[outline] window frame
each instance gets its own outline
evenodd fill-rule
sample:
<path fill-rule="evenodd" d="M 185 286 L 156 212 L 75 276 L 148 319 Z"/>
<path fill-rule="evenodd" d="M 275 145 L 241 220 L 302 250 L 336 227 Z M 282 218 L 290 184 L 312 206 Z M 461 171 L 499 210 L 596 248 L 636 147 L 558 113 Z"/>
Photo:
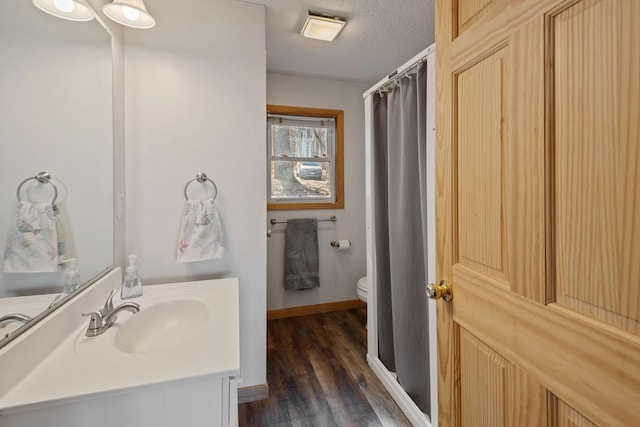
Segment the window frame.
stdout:
<path fill-rule="evenodd" d="M 334 171 L 335 191 L 335 201 L 331 202 L 310 200 L 303 202 L 298 202 L 294 203 L 288 202 L 267 203 L 267 210 L 293 210 L 316 209 L 344 209 L 344 156 L 343 146 L 344 140 L 344 110 L 322 109 L 305 107 L 285 106 L 268 104 L 266 110 L 267 115 L 272 114 L 305 117 L 332 118 L 335 122 L 335 132 L 334 163 L 333 167 Z M 271 152 L 267 152 L 267 166 L 268 176 L 271 177 L 272 159 Z M 269 194 L 267 194 L 267 200 L 271 199 Z M 270 187 L 267 181 L 267 192 Z"/>

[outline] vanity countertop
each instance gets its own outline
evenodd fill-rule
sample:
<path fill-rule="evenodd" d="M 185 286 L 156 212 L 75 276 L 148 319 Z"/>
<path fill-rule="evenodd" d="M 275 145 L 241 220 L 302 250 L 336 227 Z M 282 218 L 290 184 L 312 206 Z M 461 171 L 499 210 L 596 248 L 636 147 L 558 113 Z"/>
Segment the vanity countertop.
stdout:
<path fill-rule="evenodd" d="M 157 305 L 173 301 L 183 301 L 208 307 L 205 322 L 194 331 L 197 337 L 188 337 L 178 345 L 170 345 L 163 349 L 129 353 L 119 350 L 116 344 L 117 333 L 129 319 L 140 315 L 121 311 L 115 324 L 101 335 L 89 338 L 85 336 L 88 318 L 66 336 L 49 356 L 39 363 L 0 398 L 0 414 L 16 412 L 32 408 L 60 404 L 76 400 L 107 395 L 141 387 L 153 387 L 164 383 L 208 376 L 236 376 L 240 374 L 239 343 L 238 281 L 234 278 L 145 286 L 143 296 L 128 301 L 140 303 L 141 313 Z M 161 327 L 170 331 L 175 322 L 168 322 Z M 116 297 L 113 304 L 117 305 L 122 302 Z"/>

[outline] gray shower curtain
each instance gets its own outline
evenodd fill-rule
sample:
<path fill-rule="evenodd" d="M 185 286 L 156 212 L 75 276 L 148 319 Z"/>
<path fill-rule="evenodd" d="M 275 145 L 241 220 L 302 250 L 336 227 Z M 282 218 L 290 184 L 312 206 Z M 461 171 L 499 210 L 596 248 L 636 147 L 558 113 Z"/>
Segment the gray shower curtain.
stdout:
<path fill-rule="evenodd" d="M 396 372 L 398 382 L 421 410 L 430 416 L 431 403 L 429 373 L 428 306 L 425 290 L 427 266 L 426 165 L 426 134 L 427 67 L 432 64 L 421 63 L 410 77 L 403 77 L 389 87 L 387 94 L 373 93 L 373 190 L 375 195 L 374 224 L 378 338 L 379 358 L 390 371 Z"/>

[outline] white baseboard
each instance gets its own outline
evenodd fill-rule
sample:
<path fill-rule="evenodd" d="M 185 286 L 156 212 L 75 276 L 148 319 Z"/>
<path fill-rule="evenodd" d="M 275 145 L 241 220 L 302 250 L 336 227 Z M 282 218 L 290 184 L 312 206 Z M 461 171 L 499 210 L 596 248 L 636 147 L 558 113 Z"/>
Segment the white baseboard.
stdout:
<path fill-rule="evenodd" d="M 431 423 L 427 415 L 422 412 L 396 380 L 395 374 L 391 373 L 378 358 L 374 358 L 367 354 L 367 360 L 371 368 L 402 411 L 414 427 L 432 427 Z"/>

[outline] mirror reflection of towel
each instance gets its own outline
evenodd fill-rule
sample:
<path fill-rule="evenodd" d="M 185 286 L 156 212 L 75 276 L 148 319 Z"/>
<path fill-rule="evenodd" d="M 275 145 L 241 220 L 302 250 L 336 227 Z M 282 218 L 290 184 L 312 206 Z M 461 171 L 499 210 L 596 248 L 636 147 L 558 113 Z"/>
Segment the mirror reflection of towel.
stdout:
<path fill-rule="evenodd" d="M 76 258 L 76 253 L 74 240 L 71 226 L 65 203 L 59 200 L 54 207 L 57 236 L 58 258 L 58 263 L 62 265 L 65 260 Z"/>
<path fill-rule="evenodd" d="M 9 232 L 3 260 L 3 272 L 55 272 L 58 268 L 58 240 L 54 210 L 51 203 L 32 203 L 23 201 L 18 204 L 16 220 L 11 226 Z"/>
<path fill-rule="evenodd" d="M 188 200 L 186 203 L 177 253 L 177 258 L 179 262 L 190 262 L 214 259 L 223 257 L 225 244 L 224 235 L 218 211 L 212 198 L 204 200 Z"/>

